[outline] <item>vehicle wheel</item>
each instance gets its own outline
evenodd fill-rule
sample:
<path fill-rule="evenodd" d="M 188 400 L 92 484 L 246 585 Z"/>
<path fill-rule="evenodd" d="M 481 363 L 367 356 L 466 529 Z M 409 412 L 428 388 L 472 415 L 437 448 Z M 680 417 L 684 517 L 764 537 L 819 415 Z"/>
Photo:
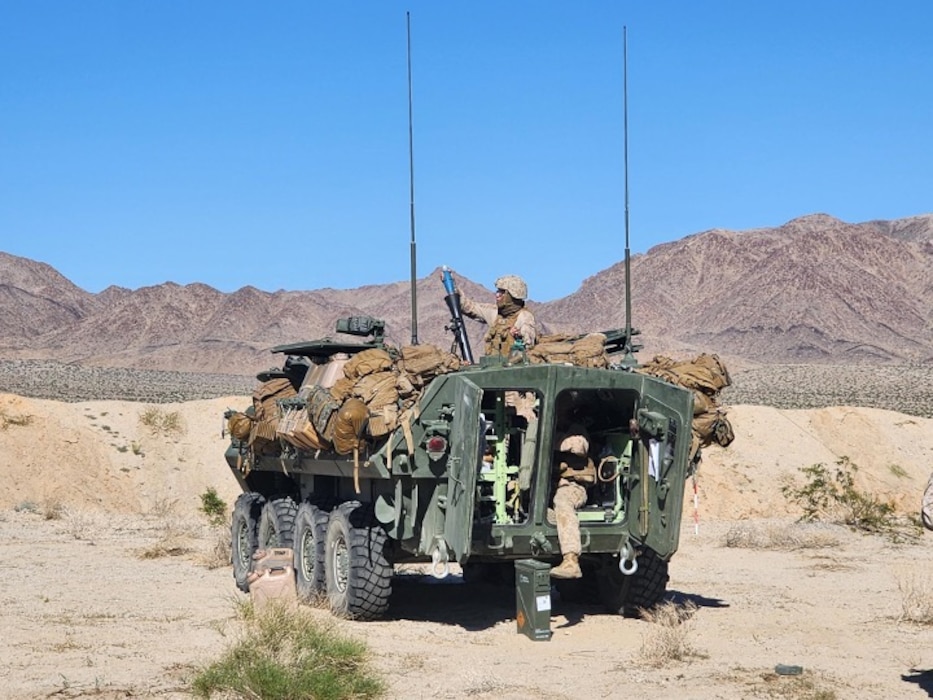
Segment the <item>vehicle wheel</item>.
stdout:
<path fill-rule="evenodd" d="M 304 501 L 298 508 L 295 520 L 294 537 L 294 548 L 297 592 L 299 599 L 305 602 L 311 601 L 326 590 L 326 583 L 324 571 L 325 543 L 329 515 L 314 505 Z"/>
<path fill-rule="evenodd" d="M 231 529 L 231 556 L 233 568 L 233 573 L 237 586 L 241 591 L 249 592 L 249 585 L 247 579 L 251 569 L 252 556 L 258 547 L 258 523 L 265 500 L 260 494 L 253 492 L 247 492 L 240 495 L 236 501 L 232 516 Z"/>
<path fill-rule="evenodd" d="M 351 500 L 342 504 L 331 512 L 326 534 L 325 573 L 327 594 L 331 610 L 337 615 L 364 620 L 376 619 L 387 610 L 390 596 L 393 570 L 385 554 L 387 535 L 374 516 L 372 508 Z"/>
<path fill-rule="evenodd" d="M 294 529 L 297 510 L 297 506 L 291 498 L 277 498 L 266 502 L 262 509 L 259 522 L 258 535 L 259 547 L 264 549 L 280 547 L 289 548 L 293 546 Z"/>
<path fill-rule="evenodd" d="M 637 617 L 640 609 L 651 609 L 661 602 L 665 593 L 668 580 L 668 562 L 663 560 L 652 549 L 647 548 L 637 557 L 638 569 L 633 575 L 625 575 L 618 569 L 618 559 L 614 557 L 607 557 L 598 577 L 599 593 L 602 603 L 612 612 L 629 617 Z"/>

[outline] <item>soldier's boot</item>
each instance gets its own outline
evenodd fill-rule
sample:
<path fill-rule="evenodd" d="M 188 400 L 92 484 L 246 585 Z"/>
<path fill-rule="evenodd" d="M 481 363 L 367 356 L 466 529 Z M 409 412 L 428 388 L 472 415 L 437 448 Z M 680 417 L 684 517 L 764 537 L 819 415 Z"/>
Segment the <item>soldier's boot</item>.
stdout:
<path fill-rule="evenodd" d="M 575 553 L 569 553 L 564 555 L 561 564 L 551 570 L 550 576 L 559 579 L 575 579 L 582 578 L 582 572 L 579 565 L 579 555 Z"/>

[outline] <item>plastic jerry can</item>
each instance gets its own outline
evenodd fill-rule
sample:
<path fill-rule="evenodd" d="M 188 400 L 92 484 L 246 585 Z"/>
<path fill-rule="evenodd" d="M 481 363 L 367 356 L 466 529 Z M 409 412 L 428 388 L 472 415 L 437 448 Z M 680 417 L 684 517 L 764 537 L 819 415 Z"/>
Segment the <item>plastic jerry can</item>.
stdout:
<path fill-rule="evenodd" d="M 293 550 L 289 548 L 272 548 L 264 550 L 257 550 L 253 558 L 253 570 L 249 578 L 249 588 L 251 600 L 256 610 L 273 601 L 288 607 L 297 607 L 297 593 L 293 560 Z"/>
<path fill-rule="evenodd" d="M 267 569 L 249 585 L 249 596 L 257 610 L 270 603 L 275 602 L 286 607 L 293 608 L 298 607 L 298 593 L 295 587 L 295 570 L 288 565 L 279 569 Z"/>
<path fill-rule="evenodd" d="M 294 564 L 294 557 L 292 548 L 271 548 L 267 549 L 258 549 L 253 555 L 252 571 L 260 573 L 267 569 L 281 568 L 287 566 L 292 567 Z"/>

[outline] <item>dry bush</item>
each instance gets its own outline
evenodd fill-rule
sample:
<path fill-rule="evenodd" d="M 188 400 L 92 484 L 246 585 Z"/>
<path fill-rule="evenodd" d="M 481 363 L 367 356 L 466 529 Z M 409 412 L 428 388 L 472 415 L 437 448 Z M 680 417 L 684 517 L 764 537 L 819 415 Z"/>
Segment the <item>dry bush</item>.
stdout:
<path fill-rule="evenodd" d="M 637 660 L 647 666 L 658 668 L 679 661 L 685 661 L 691 658 L 704 656 L 693 645 L 689 638 L 692 627 L 691 620 L 697 610 L 697 606 L 692 601 L 680 606 L 672 602 L 666 602 L 650 610 L 640 610 L 641 617 L 650 624 L 643 636 L 642 643 Z"/>
<path fill-rule="evenodd" d="M 177 411 L 168 411 L 157 406 L 150 406 L 143 410 L 140 414 L 139 420 L 142 425 L 148 428 L 153 435 L 174 436 L 180 436 L 186 434 L 187 427 L 181 414 Z"/>
<path fill-rule="evenodd" d="M 838 546 L 841 542 L 834 528 L 820 523 L 778 523 L 742 522 L 732 526 L 726 534 L 724 543 L 725 547 L 736 548 L 774 550 L 791 550 L 829 548 Z"/>
<path fill-rule="evenodd" d="M 60 500 L 51 497 L 43 500 L 41 508 L 42 514 L 45 520 L 61 520 L 65 511 L 64 506 Z"/>
<path fill-rule="evenodd" d="M 137 550 L 137 556 L 141 559 L 154 559 L 177 556 L 182 556 L 190 553 L 192 549 L 186 537 L 173 533 L 166 533 L 152 544 L 146 547 Z"/>
<path fill-rule="evenodd" d="M 71 507 L 63 507 L 60 519 L 66 533 L 70 535 L 77 540 L 91 541 L 100 535 L 102 528 L 106 526 L 98 515 L 87 511 L 81 510 Z"/>
<path fill-rule="evenodd" d="M 927 573 L 920 574 L 914 573 L 898 576 L 898 588 L 902 597 L 901 605 L 902 611 L 899 620 L 926 625 L 933 625 L 933 578 Z"/>
<path fill-rule="evenodd" d="M 200 535 L 200 529 L 198 525 L 189 520 L 176 518 L 170 516 L 157 518 L 153 528 L 157 534 L 154 542 L 136 551 L 140 559 L 152 559 L 185 555 L 194 551 L 192 541 Z"/>
<path fill-rule="evenodd" d="M 155 501 L 149 512 L 144 515 L 145 530 L 156 533 L 154 542 L 136 551 L 138 556 L 143 559 L 150 559 L 186 555 L 195 551 L 194 542 L 204 537 L 204 525 L 196 519 L 177 514 L 177 501 L 165 499 Z"/>
<path fill-rule="evenodd" d="M 146 513 L 146 515 L 161 519 L 166 518 L 175 519 L 178 507 L 178 503 L 177 499 L 160 498 L 155 500 Z"/>
<path fill-rule="evenodd" d="M 30 425 L 35 417 L 29 414 L 10 414 L 4 409 L 0 408 L 0 430 L 6 430 L 11 426 L 18 427 L 22 427 Z"/>
<path fill-rule="evenodd" d="M 228 527 L 217 526 L 210 529 L 213 535 L 210 546 L 200 559 L 200 563 L 209 569 L 215 569 L 224 567 L 230 565 L 232 554 L 231 532 Z"/>
<path fill-rule="evenodd" d="M 755 690 L 754 697 L 761 697 L 785 700 L 838 700 L 837 692 L 831 686 L 835 684 L 831 678 L 805 669 L 801 675 L 781 675 L 776 672 L 769 672 L 762 674 L 759 681 L 752 684 Z"/>

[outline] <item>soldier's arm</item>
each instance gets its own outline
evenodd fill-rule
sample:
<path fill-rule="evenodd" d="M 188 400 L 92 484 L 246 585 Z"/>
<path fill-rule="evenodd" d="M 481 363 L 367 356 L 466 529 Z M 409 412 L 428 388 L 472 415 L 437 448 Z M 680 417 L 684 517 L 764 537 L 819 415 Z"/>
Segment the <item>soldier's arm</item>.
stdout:
<path fill-rule="evenodd" d="M 477 303 L 461 294 L 461 308 L 464 315 L 488 325 L 492 324 L 495 320 L 497 315 L 497 307 L 493 304 Z"/>
<path fill-rule="evenodd" d="M 520 312 L 513 327 L 518 337 L 521 337 L 526 348 L 533 347 L 537 339 L 536 322 L 533 314 L 526 309 Z"/>

